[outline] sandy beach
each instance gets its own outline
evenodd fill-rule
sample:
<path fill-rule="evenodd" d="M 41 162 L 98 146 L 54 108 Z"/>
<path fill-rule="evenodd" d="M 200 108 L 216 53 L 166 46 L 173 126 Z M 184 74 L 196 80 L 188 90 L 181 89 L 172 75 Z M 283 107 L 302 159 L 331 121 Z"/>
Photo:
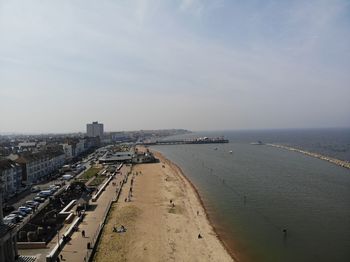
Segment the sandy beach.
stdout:
<path fill-rule="evenodd" d="M 177 167 L 158 153 L 154 153 L 161 162 L 152 164 L 141 164 L 134 167 L 127 184 L 125 184 L 119 201 L 112 208 L 101 238 L 94 260 L 99 262 L 104 261 L 234 261 L 218 238 L 209 222 L 196 192 Z M 122 225 L 126 228 L 126 232 L 122 233 L 113 232 L 113 227 L 118 228 Z M 129 193 L 130 187 L 132 187 L 132 195 L 130 203 L 124 201 Z"/>

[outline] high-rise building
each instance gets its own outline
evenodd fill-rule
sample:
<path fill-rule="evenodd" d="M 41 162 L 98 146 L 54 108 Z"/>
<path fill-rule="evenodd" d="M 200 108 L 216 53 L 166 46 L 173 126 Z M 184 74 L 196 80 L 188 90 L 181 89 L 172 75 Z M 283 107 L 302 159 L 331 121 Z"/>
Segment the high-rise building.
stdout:
<path fill-rule="evenodd" d="M 91 124 L 87 124 L 87 136 L 90 137 L 98 137 L 102 138 L 103 134 L 103 125 L 102 123 L 98 123 L 98 121 L 96 121 Z"/>

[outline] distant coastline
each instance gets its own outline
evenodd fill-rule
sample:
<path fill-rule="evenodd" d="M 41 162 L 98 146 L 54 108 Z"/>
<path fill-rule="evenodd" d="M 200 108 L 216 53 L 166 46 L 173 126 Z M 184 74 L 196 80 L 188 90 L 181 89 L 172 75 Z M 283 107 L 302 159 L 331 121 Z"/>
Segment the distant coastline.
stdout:
<path fill-rule="evenodd" d="M 304 150 L 288 146 L 287 146 L 276 144 L 267 143 L 266 145 L 287 150 L 296 152 L 301 153 L 305 155 L 309 156 L 323 160 L 327 161 L 331 163 L 345 168 L 350 169 L 350 163 L 349 161 L 341 160 L 334 158 L 322 155 L 317 153 L 311 152 Z"/>

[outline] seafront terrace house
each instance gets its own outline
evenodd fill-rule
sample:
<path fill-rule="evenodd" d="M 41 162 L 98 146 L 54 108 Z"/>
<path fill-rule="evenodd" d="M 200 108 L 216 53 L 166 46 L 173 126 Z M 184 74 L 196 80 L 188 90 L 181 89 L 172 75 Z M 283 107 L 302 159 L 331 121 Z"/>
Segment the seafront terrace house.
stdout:
<path fill-rule="evenodd" d="M 17 146 L 19 150 L 24 152 L 25 151 L 31 151 L 35 150 L 37 146 L 37 142 L 19 142 Z"/>
<path fill-rule="evenodd" d="M 34 153 L 26 153 L 20 154 L 13 160 L 21 165 L 22 169 L 22 181 L 28 184 L 38 183 L 39 182 L 47 179 L 51 173 L 63 166 L 65 161 L 65 154 L 61 151 L 42 151 Z"/>
<path fill-rule="evenodd" d="M 21 189 L 22 179 L 22 170 L 21 166 L 17 163 L 9 159 L 2 159 L 4 160 L 0 160 L 0 178 L 2 182 L 2 189 L 4 194 L 7 198 L 12 196 L 18 191 Z"/>

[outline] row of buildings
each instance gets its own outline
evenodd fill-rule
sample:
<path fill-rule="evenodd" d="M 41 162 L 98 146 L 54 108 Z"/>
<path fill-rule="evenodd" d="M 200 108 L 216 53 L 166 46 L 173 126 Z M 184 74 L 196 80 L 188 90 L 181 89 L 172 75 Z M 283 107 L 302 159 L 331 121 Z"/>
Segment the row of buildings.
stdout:
<path fill-rule="evenodd" d="M 13 262 L 18 260 L 17 242 L 14 224 L 3 224 L 3 197 L 5 201 L 23 189 L 28 188 L 27 186 L 47 179 L 65 164 L 70 162 L 85 152 L 97 147 L 100 145 L 100 141 L 103 135 L 103 125 L 96 123 L 91 123 L 92 127 L 87 126 L 87 136 L 53 136 L 49 135 L 37 136 L 29 136 L 23 139 L 21 136 L 13 138 L 12 137 L 0 138 L 0 262 L 4 261 Z M 25 258 L 20 261 L 27 261 Z M 99 125 L 96 129 L 95 124 Z"/>
<path fill-rule="evenodd" d="M 16 147 L 9 155 L 1 159 L 0 160 L 0 176 L 4 198 L 9 198 L 15 194 L 26 188 L 27 185 L 35 184 L 48 179 L 65 164 L 70 162 L 92 148 L 98 147 L 100 142 L 99 137 L 87 137 L 83 138 L 66 138 L 60 142 L 49 143 L 37 142 L 25 142 L 25 148 L 19 146 L 20 150 Z"/>

